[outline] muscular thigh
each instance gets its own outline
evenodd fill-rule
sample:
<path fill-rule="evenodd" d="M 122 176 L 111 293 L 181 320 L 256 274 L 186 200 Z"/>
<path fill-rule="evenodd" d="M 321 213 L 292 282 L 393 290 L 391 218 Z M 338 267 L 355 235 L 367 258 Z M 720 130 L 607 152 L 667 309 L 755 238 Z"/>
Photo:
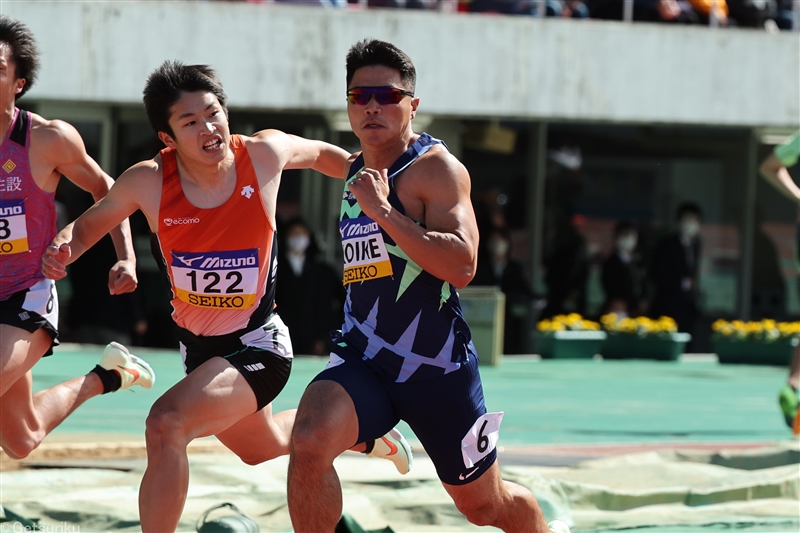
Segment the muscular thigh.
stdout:
<path fill-rule="evenodd" d="M 315 378 L 304 396 L 307 406 L 310 405 L 311 397 L 307 394 L 319 383 L 318 391 L 324 386 L 331 390 L 330 381 L 339 385 L 336 390 L 344 392 L 352 402 L 358 425 L 357 439 L 348 443 L 348 447 L 357 443 L 366 442 L 379 438 L 393 428 L 399 420 L 385 388 L 385 384 L 370 370 L 358 354 L 352 352 L 346 347 L 337 347 L 335 353 L 331 354 L 330 359 L 325 369 Z M 315 412 L 325 407 L 325 398 L 321 398 L 314 408 Z M 301 402 L 301 407 L 297 417 L 306 416 Z"/>
<path fill-rule="evenodd" d="M 208 436 L 224 431 L 240 420 L 256 411 L 256 397 L 248 382 L 235 367 L 223 358 L 215 357 L 205 362 L 176 384 L 157 400 L 151 409 L 151 416 L 170 416 L 174 423 L 178 424 L 186 436 L 193 438 Z"/>
<path fill-rule="evenodd" d="M 4 396 L 8 390 L 36 364 L 51 347 L 52 339 L 45 331 L 41 329 L 31 332 L 6 324 L 0 324 L 0 396 Z"/>
<path fill-rule="evenodd" d="M 8 388 L 0 403 L 0 445 L 4 445 L 8 440 L 31 431 L 36 431 L 41 427 L 33 405 L 32 394 L 32 374 L 30 370 Z"/>
<path fill-rule="evenodd" d="M 437 378 L 394 384 L 390 390 L 392 401 L 400 417 L 407 422 L 418 438 L 433 462 L 440 480 L 449 485 L 466 485 L 478 479 L 492 466 L 496 458 L 495 445 L 502 415 L 495 413 L 487 413 L 476 360 L 472 359 L 458 370 Z"/>

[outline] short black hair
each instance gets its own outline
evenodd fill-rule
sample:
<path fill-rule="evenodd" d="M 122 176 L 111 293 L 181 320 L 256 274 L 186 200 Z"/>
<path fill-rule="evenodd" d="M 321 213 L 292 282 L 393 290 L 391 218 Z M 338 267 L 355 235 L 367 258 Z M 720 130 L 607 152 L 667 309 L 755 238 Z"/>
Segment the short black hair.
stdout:
<path fill-rule="evenodd" d="M 39 54 L 36 41 L 30 29 L 23 23 L 6 15 L 0 15 L 0 41 L 7 44 L 11 49 L 11 57 L 16 64 L 15 79 L 25 79 L 25 83 L 20 93 L 16 95 L 14 99 L 19 99 L 32 87 L 36 79 L 40 65 Z"/>
<path fill-rule="evenodd" d="M 684 202 L 677 207 L 676 217 L 679 221 L 685 214 L 693 214 L 697 216 L 697 218 L 702 220 L 702 211 L 699 205 L 693 202 Z"/>
<path fill-rule="evenodd" d="M 634 223 L 629 220 L 620 220 L 616 225 L 614 231 L 614 236 L 618 237 L 624 233 L 632 231 L 637 232 L 637 228 Z"/>
<path fill-rule="evenodd" d="M 212 68 L 207 65 L 185 65 L 178 61 L 166 61 L 153 71 L 148 78 L 143 92 L 143 101 L 149 122 L 156 132 L 164 132 L 174 137 L 174 133 L 169 124 L 169 118 L 172 112 L 172 108 L 184 92 L 209 92 L 216 96 L 227 116 L 227 97 L 223 89 L 221 82 Z"/>
<path fill-rule="evenodd" d="M 351 46 L 346 57 L 346 80 L 348 89 L 355 73 L 359 68 L 371 66 L 385 66 L 396 70 L 400 73 L 402 82 L 406 88 L 414 94 L 416 81 L 416 71 L 413 63 L 408 55 L 394 45 L 390 43 L 374 39 L 364 39 Z"/>

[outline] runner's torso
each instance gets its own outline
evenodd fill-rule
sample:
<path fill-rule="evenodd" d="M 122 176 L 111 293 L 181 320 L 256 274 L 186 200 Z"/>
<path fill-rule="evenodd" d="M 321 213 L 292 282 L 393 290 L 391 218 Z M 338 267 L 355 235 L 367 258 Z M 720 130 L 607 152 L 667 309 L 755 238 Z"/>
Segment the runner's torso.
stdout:
<path fill-rule="evenodd" d="M 363 168 L 363 157 L 359 156 L 350 167 L 342 201 L 340 225 L 344 256 L 344 282 L 346 286 L 345 321 L 334 342 L 347 344 L 364 354 L 364 358 L 374 368 L 399 382 L 435 377 L 456 370 L 474 349 L 469 328 L 463 317 L 455 288 L 449 283 L 433 276 L 414 263 L 377 224 L 363 213 L 348 185 L 358 171 Z M 443 142 L 423 133 L 418 139 L 389 169 L 390 203 L 401 212 L 406 212 L 395 191 L 394 180 L 411 164 L 432 147 Z"/>
<path fill-rule="evenodd" d="M 185 197 L 180 183 L 175 152 L 170 149 L 162 149 L 163 180 L 158 219 L 158 232 L 154 237 L 153 251 L 167 277 L 172 294 L 173 319 L 178 326 L 198 336 L 218 336 L 263 325 L 274 307 L 277 246 L 276 235 L 264 206 L 256 174 L 243 140 L 239 135 L 232 135 L 230 146 L 234 153 L 236 169 L 236 186 L 230 198 L 220 206 L 208 209 L 195 207 Z"/>
<path fill-rule="evenodd" d="M 43 277 L 41 273 L 41 257 L 57 232 L 56 221 L 55 194 L 43 191 L 35 182 L 32 175 L 29 157 L 32 118 L 29 112 L 15 109 L 15 117 L 7 135 L 0 146 L 0 300 L 4 300 L 14 293 L 32 286 Z"/>

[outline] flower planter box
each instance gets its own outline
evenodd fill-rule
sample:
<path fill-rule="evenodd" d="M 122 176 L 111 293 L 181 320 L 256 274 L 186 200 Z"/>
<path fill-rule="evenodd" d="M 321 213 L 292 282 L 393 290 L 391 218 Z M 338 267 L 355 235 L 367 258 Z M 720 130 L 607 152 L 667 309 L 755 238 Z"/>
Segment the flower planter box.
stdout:
<path fill-rule="evenodd" d="M 596 354 L 600 353 L 600 346 L 606 338 L 606 333 L 601 331 L 558 331 L 550 333 L 536 332 L 536 350 L 542 358 L 563 359 L 590 359 Z"/>
<path fill-rule="evenodd" d="M 641 337 L 637 335 L 621 334 L 609 334 L 607 338 L 602 345 L 600 352 L 604 359 L 650 359 L 666 361 L 675 361 L 684 351 L 685 345 L 692 337 L 687 333 L 670 333 L 666 334 Z"/>
<path fill-rule="evenodd" d="M 799 341 L 795 338 L 778 339 L 770 342 L 755 340 L 743 340 L 720 337 L 716 337 L 713 343 L 720 363 L 731 364 L 746 364 L 787 366 L 790 362 L 793 351 Z"/>

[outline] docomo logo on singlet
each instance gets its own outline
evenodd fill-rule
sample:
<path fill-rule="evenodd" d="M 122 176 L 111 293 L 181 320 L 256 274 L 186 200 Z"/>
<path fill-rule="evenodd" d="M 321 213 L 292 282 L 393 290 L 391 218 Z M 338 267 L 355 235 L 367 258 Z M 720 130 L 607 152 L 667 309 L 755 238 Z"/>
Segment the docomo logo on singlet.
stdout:
<path fill-rule="evenodd" d="M 166 226 L 180 225 L 193 224 L 199 223 L 200 219 L 196 217 L 192 218 L 164 218 L 163 221 Z"/>

